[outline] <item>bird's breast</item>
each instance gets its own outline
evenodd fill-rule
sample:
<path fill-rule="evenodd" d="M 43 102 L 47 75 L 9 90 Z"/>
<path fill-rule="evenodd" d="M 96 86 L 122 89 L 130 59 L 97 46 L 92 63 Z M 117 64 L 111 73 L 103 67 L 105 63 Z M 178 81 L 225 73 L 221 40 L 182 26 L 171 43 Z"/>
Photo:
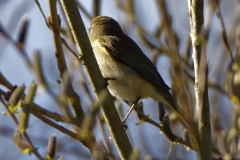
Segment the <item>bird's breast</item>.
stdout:
<path fill-rule="evenodd" d="M 96 40 L 92 45 L 96 59 L 102 74 L 104 78 L 111 79 L 113 80 L 108 80 L 108 88 L 111 94 L 121 99 L 134 101 L 135 100 L 140 96 L 143 98 L 147 97 L 148 91 L 153 89 L 152 87 L 146 79 L 139 75 L 137 73 L 135 70 L 111 56 L 109 52 Z"/>
<path fill-rule="evenodd" d="M 96 59 L 101 71 L 104 78 L 114 78 L 118 79 L 124 77 L 128 72 L 132 72 L 132 70 L 130 71 L 128 71 L 132 68 L 125 66 L 127 65 L 123 64 L 110 55 L 110 54 L 102 45 L 98 43 L 98 40 L 96 40 L 92 45 Z"/>

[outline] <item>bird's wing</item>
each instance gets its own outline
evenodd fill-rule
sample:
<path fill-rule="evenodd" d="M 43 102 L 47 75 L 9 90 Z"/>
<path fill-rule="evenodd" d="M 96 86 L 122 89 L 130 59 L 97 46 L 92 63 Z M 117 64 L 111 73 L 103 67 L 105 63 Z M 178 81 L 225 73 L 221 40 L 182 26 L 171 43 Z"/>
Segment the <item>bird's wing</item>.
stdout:
<path fill-rule="evenodd" d="M 141 75 L 147 79 L 153 82 L 165 90 L 171 89 L 167 86 L 158 72 L 156 67 L 155 66 L 145 55 L 138 46 L 132 39 L 125 35 L 124 39 L 113 36 L 102 36 L 98 41 L 101 45 L 101 46 L 106 48 L 106 49 L 110 54 L 112 56 L 118 60 L 119 61 L 129 66 L 134 69 L 137 73 Z"/>

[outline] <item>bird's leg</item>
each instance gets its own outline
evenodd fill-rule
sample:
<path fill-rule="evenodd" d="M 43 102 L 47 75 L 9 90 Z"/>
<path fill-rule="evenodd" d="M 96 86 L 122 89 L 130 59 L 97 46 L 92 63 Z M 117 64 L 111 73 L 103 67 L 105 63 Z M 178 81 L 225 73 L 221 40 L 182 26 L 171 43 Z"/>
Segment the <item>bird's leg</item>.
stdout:
<path fill-rule="evenodd" d="M 122 123 L 125 127 L 126 129 L 127 127 L 128 126 L 124 125 L 128 117 L 132 111 L 137 105 L 137 104 L 141 98 L 140 95 L 137 99 L 132 105 L 130 109 L 127 113 L 123 120 L 122 119 Z"/>

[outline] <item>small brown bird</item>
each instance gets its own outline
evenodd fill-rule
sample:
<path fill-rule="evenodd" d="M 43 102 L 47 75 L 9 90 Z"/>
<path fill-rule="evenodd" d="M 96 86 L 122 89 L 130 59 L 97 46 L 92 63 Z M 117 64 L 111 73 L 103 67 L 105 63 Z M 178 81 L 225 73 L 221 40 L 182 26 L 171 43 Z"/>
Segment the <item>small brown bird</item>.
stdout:
<path fill-rule="evenodd" d="M 173 98 L 169 91 L 170 89 L 165 83 L 154 64 L 145 55 L 139 47 L 131 38 L 124 34 L 119 24 L 113 19 L 109 17 L 105 16 L 98 16 L 91 21 L 91 25 L 89 31 L 89 36 L 94 52 L 97 62 L 100 68 L 102 74 L 104 78 L 108 79 L 108 89 L 112 95 L 123 100 L 133 102 L 135 105 L 140 99 L 149 97 L 155 100 L 173 108 L 178 112 L 180 108 Z"/>

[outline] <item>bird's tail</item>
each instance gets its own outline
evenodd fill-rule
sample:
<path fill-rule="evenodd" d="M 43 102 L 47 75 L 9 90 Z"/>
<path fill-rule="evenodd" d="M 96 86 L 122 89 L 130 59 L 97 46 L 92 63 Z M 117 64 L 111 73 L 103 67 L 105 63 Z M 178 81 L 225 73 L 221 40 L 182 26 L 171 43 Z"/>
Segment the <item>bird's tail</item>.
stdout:
<path fill-rule="evenodd" d="M 179 113 L 181 113 L 182 109 L 179 105 L 174 99 L 170 92 L 168 92 L 163 95 L 163 96 L 166 102 L 165 101 L 166 105 L 167 105 L 171 107 L 176 111 Z"/>

